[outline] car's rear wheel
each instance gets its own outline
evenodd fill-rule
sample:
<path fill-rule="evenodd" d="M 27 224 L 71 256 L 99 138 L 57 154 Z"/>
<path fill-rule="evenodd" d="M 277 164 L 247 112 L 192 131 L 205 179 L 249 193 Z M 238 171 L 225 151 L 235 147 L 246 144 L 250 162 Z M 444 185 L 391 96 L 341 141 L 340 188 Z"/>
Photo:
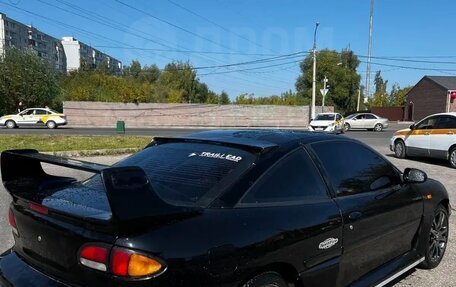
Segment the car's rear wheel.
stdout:
<path fill-rule="evenodd" d="M 441 261 L 445 253 L 448 239 L 449 232 L 449 228 L 448 211 L 444 206 L 440 205 L 435 209 L 434 215 L 432 219 L 430 232 L 427 239 L 426 248 L 425 260 L 421 263 L 420 267 L 427 269 L 431 269 L 437 267 Z"/>
<path fill-rule="evenodd" d="M 383 130 L 383 125 L 379 123 L 374 126 L 374 131 L 379 132 Z"/>
<path fill-rule="evenodd" d="M 46 124 L 46 126 L 50 129 L 55 129 L 57 126 L 55 122 L 53 121 L 48 121 Z"/>
<path fill-rule="evenodd" d="M 266 272 L 258 275 L 254 277 L 248 281 L 242 286 L 244 287 L 288 287 L 288 283 L 282 277 L 279 273 L 275 272 Z"/>
<path fill-rule="evenodd" d="M 8 128 L 12 129 L 16 127 L 16 123 L 12 120 L 8 120 L 5 124 L 7 128 Z"/>
<path fill-rule="evenodd" d="M 395 157 L 400 158 L 405 158 L 406 152 L 406 150 L 404 142 L 401 140 L 397 140 L 394 145 L 394 151 Z"/>
<path fill-rule="evenodd" d="M 456 168 L 456 147 L 455 147 L 451 149 L 449 153 L 449 160 L 451 167 Z"/>
<path fill-rule="evenodd" d="M 345 122 L 344 129 L 346 131 L 350 130 L 351 126 L 350 128 L 350 124 L 346 123 Z"/>

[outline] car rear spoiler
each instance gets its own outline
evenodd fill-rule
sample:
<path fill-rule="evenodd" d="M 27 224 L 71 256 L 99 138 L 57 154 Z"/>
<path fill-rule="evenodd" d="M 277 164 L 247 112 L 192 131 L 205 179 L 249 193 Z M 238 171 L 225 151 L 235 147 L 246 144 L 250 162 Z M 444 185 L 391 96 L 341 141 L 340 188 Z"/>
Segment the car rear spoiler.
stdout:
<path fill-rule="evenodd" d="M 186 214 L 200 212 L 202 208 L 182 207 L 169 204 L 161 199 L 153 189 L 146 174 L 142 168 L 136 166 L 122 167 L 114 167 L 88 162 L 64 158 L 51 155 L 42 154 L 35 150 L 9 150 L 1 153 L 1 169 L 3 184 L 8 192 L 14 197 L 33 201 L 34 195 L 41 191 L 63 187 L 77 180 L 73 178 L 51 175 L 47 174 L 41 166 L 42 162 L 50 164 L 93 173 L 100 174 L 106 193 L 111 210 L 112 216 L 108 223 L 125 224 L 149 218 L 180 216 Z"/>

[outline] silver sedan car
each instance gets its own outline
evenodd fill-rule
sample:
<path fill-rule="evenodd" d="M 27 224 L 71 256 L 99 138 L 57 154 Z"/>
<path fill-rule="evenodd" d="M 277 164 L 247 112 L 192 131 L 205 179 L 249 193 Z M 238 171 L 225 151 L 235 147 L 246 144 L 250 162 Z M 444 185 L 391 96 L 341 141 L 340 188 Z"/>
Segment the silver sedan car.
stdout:
<path fill-rule="evenodd" d="M 381 131 L 388 127 L 388 118 L 383 118 L 371 113 L 357 113 L 347 116 L 345 119 L 345 131 L 356 129 L 364 129 L 376 131 Z"/>

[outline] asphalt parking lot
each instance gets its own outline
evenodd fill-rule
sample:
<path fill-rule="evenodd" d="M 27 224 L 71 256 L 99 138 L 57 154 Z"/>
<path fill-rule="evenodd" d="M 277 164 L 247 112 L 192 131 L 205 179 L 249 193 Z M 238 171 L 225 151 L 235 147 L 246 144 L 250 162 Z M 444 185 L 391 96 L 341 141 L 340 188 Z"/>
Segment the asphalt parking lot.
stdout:
<path fill-rule="evenodd" d="M 426 160 L 408 159 L 402 160 L 394 158 L 392 153 L 388 147 L 388 141 L 393 131 L 398 128 L 393 127 L 389 130 L 381 133 L 367 132 L 348 132 L 347 136 L 359 139 L 371 146 L 385 156 L 389 160 L 402 170 L 408 167 L 418 168 L 426 171 L 429 177 L 441 181 L 446 187 L 450 195 L 450 203 L 456 208 L 456 170 L 450 168 L 446 162 L 431 160 Z M 456 257 L 456 236 L 454 230 L 456 230 L 456 211 L 454 211 L 450 219 L 450 236 L 446 254 L 441 264 L 438 268 L 431 270 L 427 270 L 413 269 L 391 285 L 399 287 L 411 286 L 422 287 L 438 286 L 447 287 L 456 287 Z M 9 196 L 1 184 L 0 189 L 0 253 L 12 246 L 13 242 L 11 233 L 7 217 L 8 208 L 10 200 Z M 82 179 L 90 175 L 86 173 L 62 168 L 46 167 L 50 173 L 54 172 Z M 84 160 L 92 161 L 105 164 L 111 164 L 123 158 L 125 156 L 110 156 L 108 157 L 101 157 L 85 158 Z"/>

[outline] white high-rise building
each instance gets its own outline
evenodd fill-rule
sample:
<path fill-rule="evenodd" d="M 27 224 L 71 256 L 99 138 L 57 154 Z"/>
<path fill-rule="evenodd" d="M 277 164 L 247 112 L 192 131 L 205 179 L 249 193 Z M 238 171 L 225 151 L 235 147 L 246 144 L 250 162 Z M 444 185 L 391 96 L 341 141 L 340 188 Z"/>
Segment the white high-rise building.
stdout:
<path fill-rule="evenodd" d="M 77 70 L 83 66 L 88 69 L 92 70 L 97 68 L 101 64 L 105 62 L 110 72 L 114 74 L 120 74 L 122 70 L 122 63 L 118 60 L 84 43 L 79 41 L 73 37 L 62 37 L 62 44 L 66 55 L 67 61 L 67 72 L 69 72 Z"/>

